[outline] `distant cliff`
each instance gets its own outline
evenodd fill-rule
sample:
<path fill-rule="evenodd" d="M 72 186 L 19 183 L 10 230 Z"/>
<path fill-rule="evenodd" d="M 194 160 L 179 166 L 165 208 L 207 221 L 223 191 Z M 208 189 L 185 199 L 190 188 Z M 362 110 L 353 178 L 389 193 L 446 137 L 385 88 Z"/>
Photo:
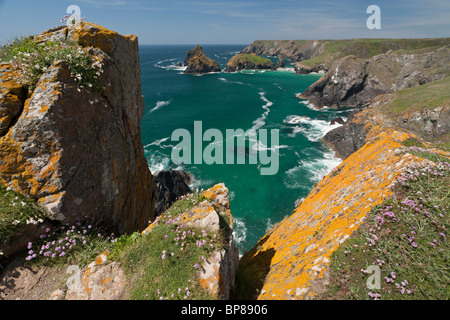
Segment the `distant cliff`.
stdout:
<path fill-rule="evenodd" d="M 379 54 L 386 53 L 390 50 L 414 50 L 429 47 L 441 47 L 450 43 L 450 38 L 433 38 L 429 39 L 355 39 L 333 40 L 257 40 L 243 50 L 242 53 L 253 53 L 264 56 L 277 56 L 287 58 L 294 62 L 300 62 L 316 70 L 322 70 L 327 71 L 335 61 L 348 55 L 352 55 L 362 59 L 368 59 Z"/>
<path fill-rule="evenodd" d="M 47 66 L 43 64 L 34 83 L 29 75 L 30 68 L 21 61 L 10 59 L 0 64 L 0 183 L 36 201 L 45 211 L 47 220 L 65 223 L 73 223 L 86 218 L 103 226 L 108 230 L 118 233 L 131 232 L 145 228 L 153 218 L 153 179 L 143 152 L 140 124 L 145 107 L 141 90 L 140 65 L 137 37 L 133 35 L 124 36 L 95 24 L 81 22 L 72 28 L 58 27 L 24 40 L 20 54 L 26 59 L 38 44 L 51 63 Z M 67 52 L 62 59 L 50 60 L 62 52 Z"/>
<path fill-rule="evenodd" d="M 450 44 L 439 48 L 433 47 L 407 51 L 402 50 L 389 52 L 384 54 L 377 55 L 369 59 L 362 59 L 352 55 L 341 58 L 335 61 L 324 76 L 299 95 L 299 98 L 306 99 L 317 107 L 327 106 L 332 108 L 347 107 L 358 107 L 367 106 L 377 95 L 389 93 L 406 88 L 418 86 L 433 81 L 438 80 L 450 75 Z"/>

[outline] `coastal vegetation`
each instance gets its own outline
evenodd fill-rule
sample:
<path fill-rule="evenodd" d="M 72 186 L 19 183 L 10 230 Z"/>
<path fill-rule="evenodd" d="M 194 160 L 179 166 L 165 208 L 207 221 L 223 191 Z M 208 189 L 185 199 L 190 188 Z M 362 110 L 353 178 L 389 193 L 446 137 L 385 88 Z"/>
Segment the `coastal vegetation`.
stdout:
<path fill-rule="evenodd" d="M 11 62 L 15 68 L 17 68 L 21 75 L 20 79 L 16 79 L 34 90 L 40 78 L 48 69 L 51 65 L 57 61 L 63 61 L 68 64 L 70 70 L 72 75 L 82 89 L 87 89 L 91 88 L 95 91 L 101 91 L 100 76 L 102 72 L 102 66 L 99 60 L 95 60 L 85 49 L 74 41 L 70 41 L 65 39 L 58 39 L 39 43 L 28 37 L 18 37 L 10 43 L 3 46 L 0 52 L 0 62 Z"/>
<path fill-rule="evenodd" d="M 373 209 L 367 216 L 365 221 L 354 234 L 332 254 L 330 266 L 330 283 L 326 292 L 316 297 L 318 299 L 352 299 L 363 300 L 372 299 L 395 300 L 399 299 L 420 300 L 438 299 L 446 300 L 450 298 L 450 274 L 448 270 L 450 246 L 448 239 L 450 224 L 448 214 L 450 207 L 448 188 L 450 180 L 450 162 L 434 159 L 435 163 L 422 166 L 414 166 L 399 177 L 392 197 Z M 367 270 L 370 265 L 378 266 L 381 271 L 380 288 L 369 288 L 368 283 L 370 274 Z M 415 152 L 418 147 L 406 147 L 402 152 Z M 411 145 L 412 140 L 405 144 Z"/>
<path fill-rule="evenodd" d="M 32 200 L 27 198 L 0 184 L 0 243 L 4 242 L 13 235 L 28 224 L 35 224 L 42 223 L 45 216 L 43 210 Z M 2 254 L 0 251 L 0 259 L 2 258 Z"/>

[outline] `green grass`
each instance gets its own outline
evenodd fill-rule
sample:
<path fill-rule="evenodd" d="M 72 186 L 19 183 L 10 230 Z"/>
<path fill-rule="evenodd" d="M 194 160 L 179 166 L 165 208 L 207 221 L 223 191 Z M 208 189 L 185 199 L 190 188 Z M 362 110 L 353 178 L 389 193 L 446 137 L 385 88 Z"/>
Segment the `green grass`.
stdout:
<path fill-rule="evenodd" d="M 7 239 L 11 237 L 27 224 L 34 223 L 40 223 L 44 218 L 44 213 L 40 207 L 32 200 L 27 198 L 8 189 L 4 186 L 0 184 L 0 243 L 3 243 Z"/>
<path fill-rule="evenodd" d="M 329 68 L 335 60 L 348 55 L 354 55 L 359 58 L 368 59 L 378 54 L 385 53 L 390 50 L 404 50 L 407 52 L 412 52 L 416 50 L 427 48 L 431 48 L 445 45 L 450 43 L 450 38 L 438 38 L 434 39 L 362 39 L 340 40 L 321 40 L 325 42 L 325 50 L 319 55 L 307 60 L 303 60 L 302 63 L 309 66 L 314 66 L 320 64 L 324 64 Z"/>
<path fill-rule="evenodd" d="M 330 284 L 327 292 L 318 296 L 317 299 L 353 299 L 360 300 L 375 299 L 392 300 L 405 299 L 409 300 L 436 299 L 448 300 L 450 296 L 450 273 L 448 268 L 450 260 L 450 247 L 448 239 L 449 235 L 450 221 L 448 214 L 450 207 L 449 189 L 450 179 L 450 164 L 437 161 L 437 165 L 411 169 L 400 177 L 399 182 L 394 189 L 395 196 L 376 208 L 367 216 L 366 220 L 353 236 L 345 242 L 332 254 L 330 268 Z M 379 266 L 381 273 L 379 289 L 369 289 L 367 285 L 370 275 L 366 270 L 372 265 Z"/>
<path fill-rule="evenodd" d="M 419 86 L 398 91 L 392 94 L 393 101 L 383 106 L 382 111 L 390 114 L 397 115 L 409 112 L 421 111 L 426 108 L 431 109 L 442 106 L 450 106 L 450 77 L 446 77 L 446 78 Z"/>
<path fill-rule="evenodd" d="M 271 63 L 271 60 L 267 58 L 262 57 L 257 55 L 251 54 L 243 54 L 243 58 L 246 60 L 256 64 L 264 64 Z"/>
<path fill-rule="evenodd" d="M 178 299 L 212 299 L 207 291 L 201 287 L 196 278 L 199 268 L 215 249 L 223 246 L 223 238 L 222 233 L 213 233 L 187 227 L 174 220 L 177 215 L 192 208 L 203 200 L 202 196 L 194 194 L 173 204 L 171 208 L 159 219 L 158 223 L 150 232 L 143 236 L 139 235 L 131 236 L 124 240 L 118 239 L 121 247 L 120 252 L 113 252 L 114 259 L 121 262 L 126 273 L 127 281 L 127 299 L 139 300 Z M 203 243 L 204 240 L 205 244 L 200 246 L 199 242 Z"/>
<path fill-rule="evenodd" d="M 406 147 L 414 147 L 425 148 L 425 145 L 417 139 L 412 137 L 403 141 L 401 144 Z"/>
<path fill-rule="evenodd" d="M 39 43 L 34 42 L 28 37 L 18 37 L 9 44 L 3 46 L 0 50 L 0 62 L 12 62 L 15 67 L 22 71 L 22 78 L 18 80 L 27 85 L 33 90 L 41 77 L 55 61 L 61 60 L 67 63 L 72 75 L 78 82 L 82 89 L 91 89 L 98 92 L 102 90 L 99 78 L 102 71 L 100 63 L 95 61 L 80 45 L 73 41 L 68 41 L 61 39 Z"/>

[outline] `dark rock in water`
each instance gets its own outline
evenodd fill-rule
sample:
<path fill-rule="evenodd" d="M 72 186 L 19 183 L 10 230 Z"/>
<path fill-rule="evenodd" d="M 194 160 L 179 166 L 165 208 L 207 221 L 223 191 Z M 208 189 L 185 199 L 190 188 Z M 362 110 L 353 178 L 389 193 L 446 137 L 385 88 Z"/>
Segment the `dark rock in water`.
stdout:
<path fill-rule="evenodd" d="M 278 60 L 277 65 L 278 68 L 282 68 L 285 67 L 285 61 L 283 57 L 281 55 Z"/>
<path fill-rule="evenodd" d="M 184 65 L 188 67 L 183 73 L 190 74 L 202 74 L 212 72 L 220 72 L 221 70 L 217 62 L 210 58 L 202 51 L 202 47 L 198 44 L 195 48 L 188 51 L 184 61 Z"/>
<path fill-rule="evenodd" d="M 155 201 L 154 216 L 155 218 L 160 215 L 174 203 L 178 198 L 191 192 L 191 190 L 189 186 L 190 182 L 190 176 L 187 172 L 176 170 L 170 169 L 165 171 L 161 171 L 156 174 L 154 178 L 155 188 Z"/>
<path fill-rule="evenodd" d="M 339 124 L 343 124 L 346 122 L 339 116 L 331 120 L 330 125 Z"/>
<path fill-rule="evenodd" d="M 343 159 L 345 159 L 364 145 L 364 142 L 367 132 L 365 128 L 365 124 L 356 123 L 352 121 L 353 117 L 358 112 L 354 112 L 349 115 L 348 120 L 344 125 L 334 129 L 330 131 L 323 137 L 323 141 L 336 152 L 336 155 Z"/>
<path fill-rule="evenodd" d="M 177 67 L 182 67 L 183 66 L 181 62 L 178 62 L 174 65 Z"/>

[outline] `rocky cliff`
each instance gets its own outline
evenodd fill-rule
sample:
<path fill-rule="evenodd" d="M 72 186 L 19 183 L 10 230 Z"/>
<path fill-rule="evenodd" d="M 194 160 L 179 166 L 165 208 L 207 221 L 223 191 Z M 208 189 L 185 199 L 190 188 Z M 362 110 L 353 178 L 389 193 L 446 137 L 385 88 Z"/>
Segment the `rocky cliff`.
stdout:
<path fill-rule="evenodd" d="M 377 96 L 368 107 L 350 115 L 346 123 L 342 126 L 328 132 L 323 139 L 341 158 L 345 159 L 364 145 L 367 139 L 373 137 L 380 128 L 402 129 L 430 142 L 437 143 L 447 140 L 450 133 L 450 107 L 449 102 L 450 76 L 441 80 L 432 82 L 427 84 L 398 91 L 394 93 Z"/>
<path fill-rule="evenodd" d="M 224 71 L 229 72 L 235 72 L 243 70 L 275 70 L 276 66 L 270 59 L 264 58 L 253 53 L 249 54 L 242 54 L 242 53 L 234 56 L 229 60 Z"/>
<path fill-rule="evenodd" d="M 322 53 L 324 49 L 324 41 L 322 40 L 256 40 L 249 46 L 244 49 L 241 53 L 247 54 L 256 53 L 254 54 L 265 56 L 277 56 L 287 58 L 293 61 L 298 61 L 310 59 Z"/>
<path fill-rule="evenodd" d="M 202 47 L 198 44 L 196 47 L 188 51 L 184 60 L 184 64 L 187 68 L 183 73 L 190 74 L 201 74 L 213 72 L 220 72 L 221 70 L 216 61 L 208 57 L 203 51 Z"/>
<path fill-rule="evenodd" d="M 413 137 L 403 132 L 383 129 L 366 141 L 363 147 L 351 155 L 322 180 L 296 209 L 293 214 L 284 220 L 269 233 L 262 238 L 255 247 L 243 256 L 240 262 L 240 269 L 260 280 L 254 285 L 250 295 L 245 298 L 270 299 L 311 299 L 324 290 L 329 282 L 328 271 L 332 253 L 362 224 L 370 210 L 392 194 L 391 188 L 398 176 L 408 168 L 408 164 L 416 164 L 427 161 L 407 153 L 394 152 L 402 146 L 402 142 Z"/>
<path fill-rule="evenodd" d="M 155 193 L 155 200 L 154 217 L 156 218 L 159 216 L 175 202 L 179 198 L 191 192 L 191 190 L 189 186 L 191 182 L 190 174 L 186 172 L 171 169 L 164 171 L 160 171 L 154 175 Z"/>
<path fill-rule="evenodd" d="M 257 40 L 243 50 L 242 53 L 253 53 L 264 56 L 275 56 L 287 58 L 294 62 L 299 62 L 311 68 L 316 72 L 320 70 L 327 71 L 335 61 L 348 55 L 352 55 L 362 59 L 369 59 L 376 55 L 386 53 L 391 50 L 415 50 L 428 47 L 433 47 L 438 48 L 450 44 L 450 38 L 433 38 L 429 39 L 354 39 L 332 40 Z"/>
<path fill-rule="evenodd" d="M 36 43 L 51 55 L 57 54 L 59 45 L 66 49 L 69 44 L 81 58 L 89 55 L 88 68 L 97 65 L 98 87 L 93 89 L 92 84 L 82 86 L 81 75 L 76 71 L 78 66 L 70 57 L 52 62 L 49 66 L 42 69 L 35 86 L 23 81 L 26 70 L 13 60 L 0 64 L 0 183 L 34 200 L 45 209 L 47 220 L 65 223 L 72 223 L 85 218 L 102 225 L 112 232 L 121 233 L 143 229 L 153 217 L 153 178 L 144 156 L 140 133 L 140 123 L 145 108 L 141 91 L 140 64 L 137 39 L 135 35 L 124 36 L 95 24 L 82 22 L 72 28 L 58 27 L 27 39 L 27 46 L 34 49 Z"/>
<path fill-rule="evenodd" d="M 450 120 L 449 115 L 450 106 L 449 45 L 437 48 L 403 51 L 391 51 L 365 60 L 356 56 L 346 56 L 334 62 L 327 74 L 305 91 L 302 96 L 318 106 L 369 106 L 351 114 L 344 125 L 329 132 L 323 140 L 345 160 L 325 177 L 296 208 L 291 216 L 287 217 L 266 234 L 254 247 L 241 258 L 240 267 L 243 277 L 251 275 L 244 297 L 248 299 L 313 299 L 329 290 L 330 278 L 329 268 L 335 251 L 365 222 L 370 212 L 387 199 L 393 199 L 393 186 L 399 181 L 399 177 L 410 171 L 410 166 L 426 165 L 435 166 L 429 159 L 438 157 L 440 161 L 450 158 L 450 153 L 433 147 L 429 142 L 448 146 Z M 345 266 L 334 266 L 338 274 L 332 283 L 342 283 L 339 270 Z M 415 152 L 403 147 L 411 144 L 424 147 Z M 360 279 L 345 279 L 352 285 Z M 340 289 L 349 291 L 348 286 Z M 368 266 L 372 261 L 364 261 Z"/>
<path fill-rule="evenodd" d="M 345 106 L 350 107 L 358 107 L 367 106 L 376 96 L 397 91 L 403 89 L 420 85 L 443 78 L 450 74 L 450 44 L 438 49 L 434 48 L 422 49 L 410 52 L 402 51 L 390 51 L 385 54 L 377 55 L 369 59 L 362 59 L 352 55 L 340 59 L 334 62 L 326 74 L 301 94 L 298 98 L 307 99 L 318 108 L 325 106 L 336 108 Z"/>
<path fill-rule="evenodd" d="M 234 281 L 238 266 L 238 252 L 233 240 L 233 222 L 229 207 L 228 189 L 222 184 L 218 184 L 203 192 L 204 201 L 190 210 L 170 218 L 176 222 L 178 218 L 180 223 L 199 232 L 221 232 L 225 240 L 222 246 L 213 251 L 203 262 L 197 273 L 195 279 L 208 293 L 210 298 L 217 299 L 231 299 L 234 295 L 235 285 Z M 129 298 L 130 285 L 131 279 L 126 276 L 121 262 L 109 260 L 109 252 L 105 252 L 100 255 L 82 271 L 80 285 L 63 286 L 52 293 L 49 299 L 56 300 L 113 300 Z M 160 216 L 142 232 L 142 237 L 145 237 L 156 229 L 164 217 Z M 165 276 L 176 276 L 170 273 Z M 222 223 L 223 218 L 228 222 Z"/>

